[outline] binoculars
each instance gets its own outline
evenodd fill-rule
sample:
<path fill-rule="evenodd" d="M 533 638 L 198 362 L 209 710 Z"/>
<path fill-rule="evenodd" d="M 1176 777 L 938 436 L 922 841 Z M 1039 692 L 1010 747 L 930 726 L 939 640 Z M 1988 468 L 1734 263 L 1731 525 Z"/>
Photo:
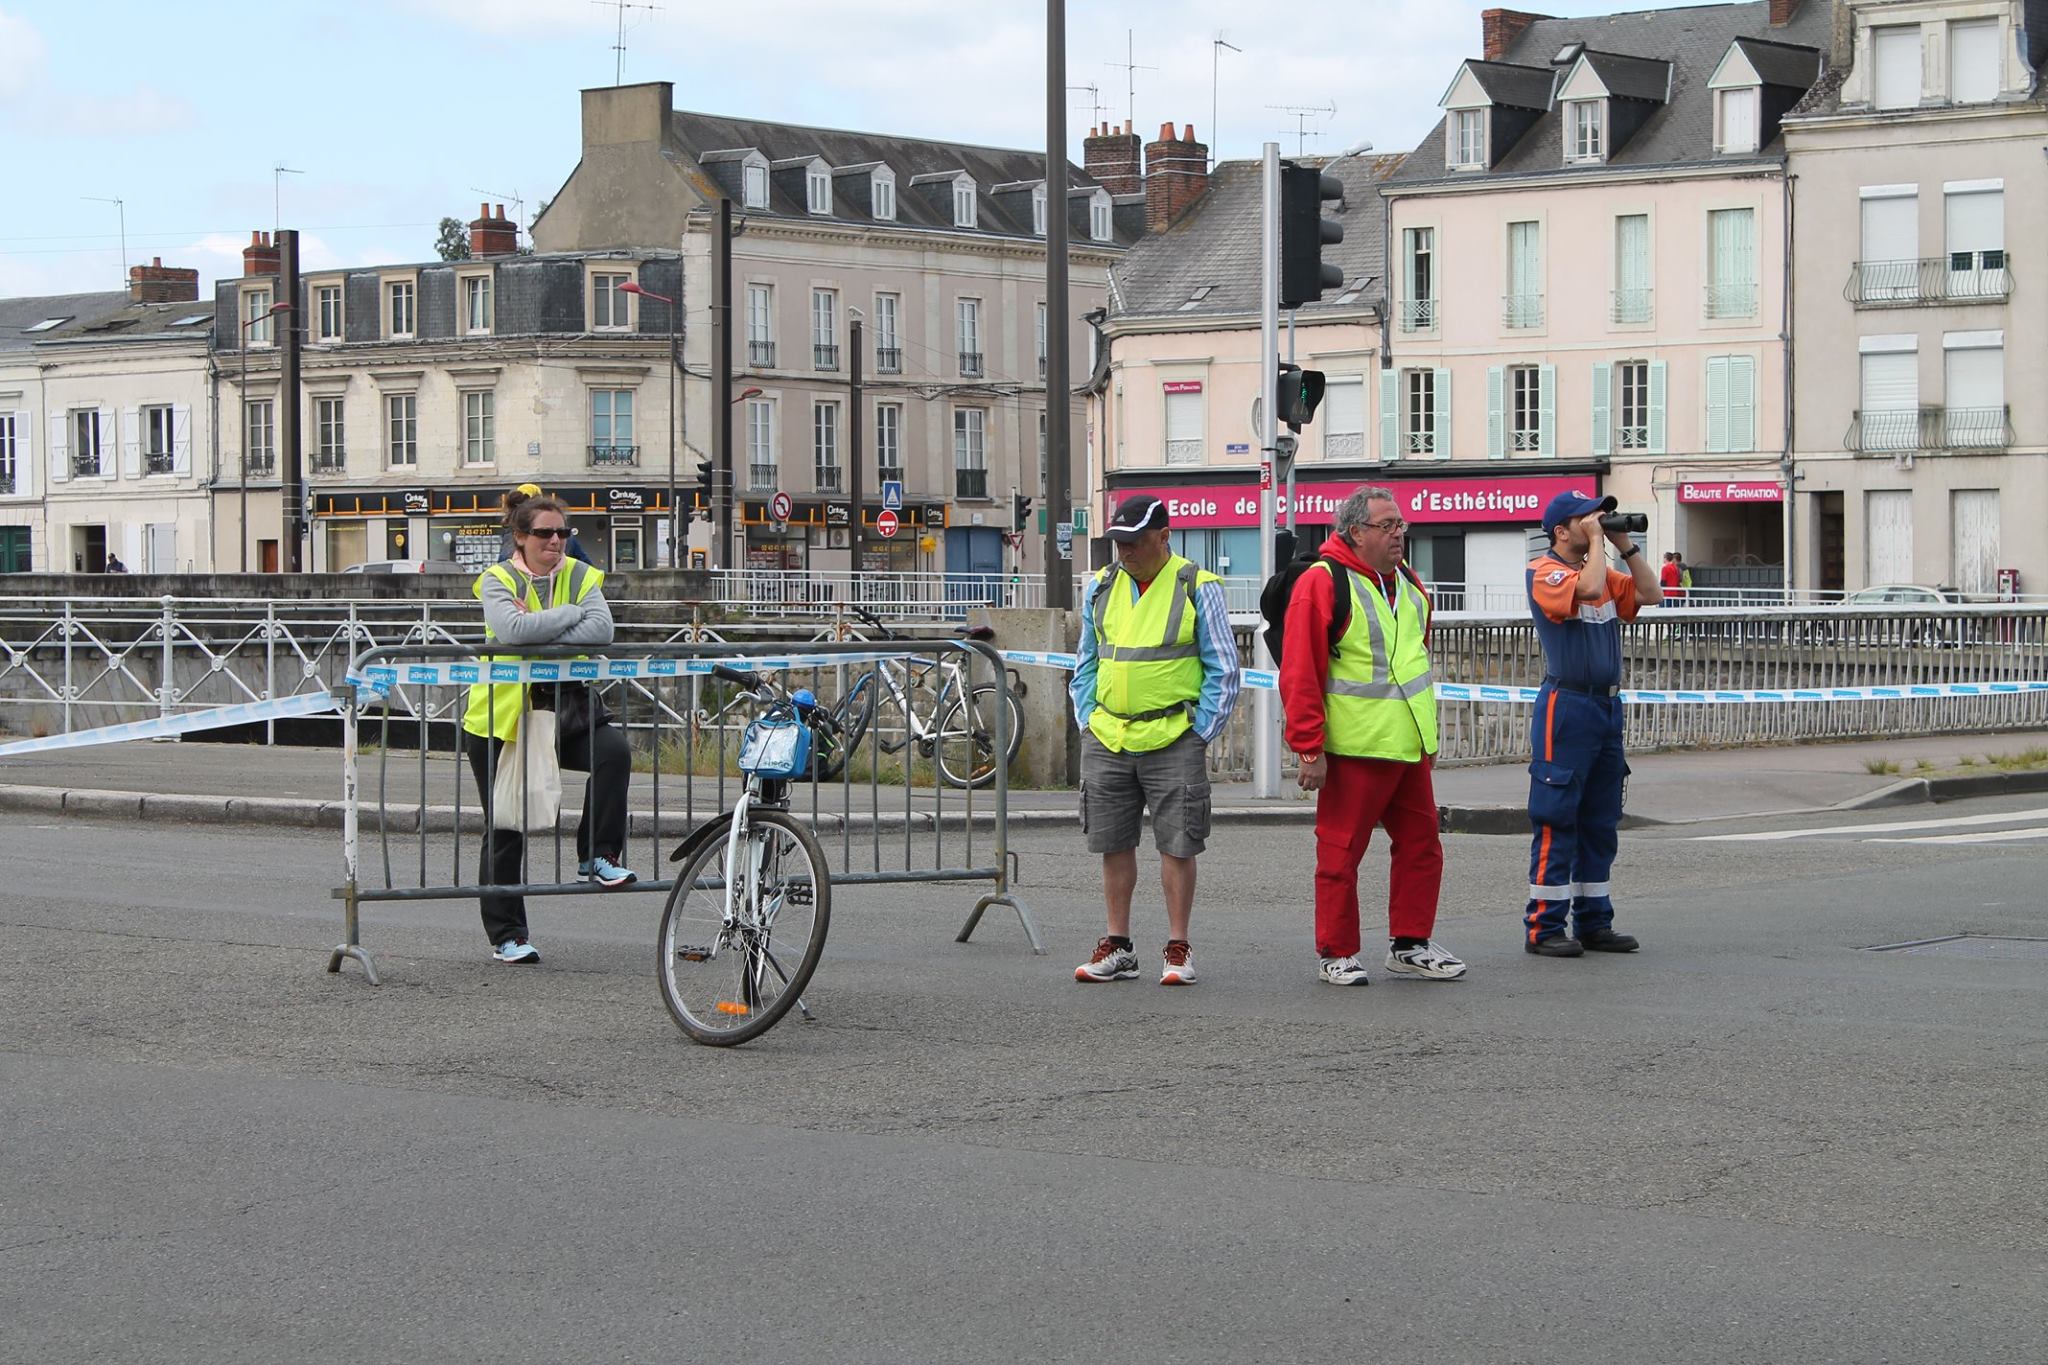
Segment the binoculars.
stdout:
<path fill-rule="evenodd" d="M 1616 531 L 1639 534 L 1648 533 L 1648 514 L 1637 512 L 1611 512 L 1601 516 L 1600 524 L 1605 531 Z"/>

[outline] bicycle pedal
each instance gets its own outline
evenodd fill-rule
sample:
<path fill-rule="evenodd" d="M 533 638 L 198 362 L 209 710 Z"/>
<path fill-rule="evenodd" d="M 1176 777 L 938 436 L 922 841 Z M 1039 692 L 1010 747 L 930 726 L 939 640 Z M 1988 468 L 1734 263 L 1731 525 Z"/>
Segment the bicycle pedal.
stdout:
<path fill-rule="evenodd" d="M 892 754 L 900 752 L 906 747 L 907 741 L 897 741 L 893 742 L 884 742 L 879 745 L 882 752 Z"/>
<path fill-rule="evenodd" d="M 691 946 L 679 946 L 676 950 L 676 955 L 679 960 L 696 963 L 704 962 L 711 959 L 712 951 L 709 947 Z"/>

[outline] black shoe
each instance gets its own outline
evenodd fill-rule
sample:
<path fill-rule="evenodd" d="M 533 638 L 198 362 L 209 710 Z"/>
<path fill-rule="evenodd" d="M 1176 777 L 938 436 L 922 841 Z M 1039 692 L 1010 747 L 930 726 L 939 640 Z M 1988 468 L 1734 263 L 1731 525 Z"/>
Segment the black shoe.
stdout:
<path fill-rule="evenodd" d="M 1615 932 L 1610 928 L 1604 927 L 1590 932 L 1580 931 L 1579 944 L 1587 951 L 1621 953 L 1636 952 L 1640 943 L 1634 936 Z"/>
<path fill-rule="evenodd" d="M 1556 957 L 1578 957 L 1585 951 L 1579 941 L 1562 934 L 1556 934 L 1525 942 L 1525 951 L 1531 954 Z"/>

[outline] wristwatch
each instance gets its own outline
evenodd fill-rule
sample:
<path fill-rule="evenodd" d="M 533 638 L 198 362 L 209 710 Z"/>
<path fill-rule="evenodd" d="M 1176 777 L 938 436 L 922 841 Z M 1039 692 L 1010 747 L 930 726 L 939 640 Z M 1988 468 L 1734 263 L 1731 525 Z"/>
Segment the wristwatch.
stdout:
<path fill-rule="evenodd" d="M 1640 544 L 1630 543 L 1627 547 L 1620 551 L 1620 555 L 1623 559 L 1627 559 L 1641 552 Z"/>

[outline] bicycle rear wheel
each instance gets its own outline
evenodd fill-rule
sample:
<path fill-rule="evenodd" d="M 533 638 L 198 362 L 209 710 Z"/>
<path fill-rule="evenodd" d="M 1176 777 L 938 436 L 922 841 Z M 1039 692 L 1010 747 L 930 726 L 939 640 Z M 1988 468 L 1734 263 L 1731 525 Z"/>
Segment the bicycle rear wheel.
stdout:
<path fill-rule="evenodd" d="M 935 757 L 942 778 L 954 787 L 983 787 L 993 780 L 997 769 L 996 743 L 999 705 L 1008 708 L 1008 746 L 1002 758 L 1005 764 L 1014 759 L 1020 745 L 1023 717 L 1015 697 L 1000 691 L 993 683 L 976 686 L 966 698 L 955 698 L 939 722 L 935 742 Z"/>
<path fill-rule="evenodd" d="M 728 882 L 726 860 L 730 838 L 705 843 L 686 861 L 669 896 L 658 935 L 658 983 L 665 1004 L 678 1026 L 698 1043 L 729 1047 L 760 1036 L 796 1004 L 819 962 L 829 926 L 831 885 L 823 851 L 809 828 L 782 811 L 755 810 L 738 847 L 736 874 Z"/>

